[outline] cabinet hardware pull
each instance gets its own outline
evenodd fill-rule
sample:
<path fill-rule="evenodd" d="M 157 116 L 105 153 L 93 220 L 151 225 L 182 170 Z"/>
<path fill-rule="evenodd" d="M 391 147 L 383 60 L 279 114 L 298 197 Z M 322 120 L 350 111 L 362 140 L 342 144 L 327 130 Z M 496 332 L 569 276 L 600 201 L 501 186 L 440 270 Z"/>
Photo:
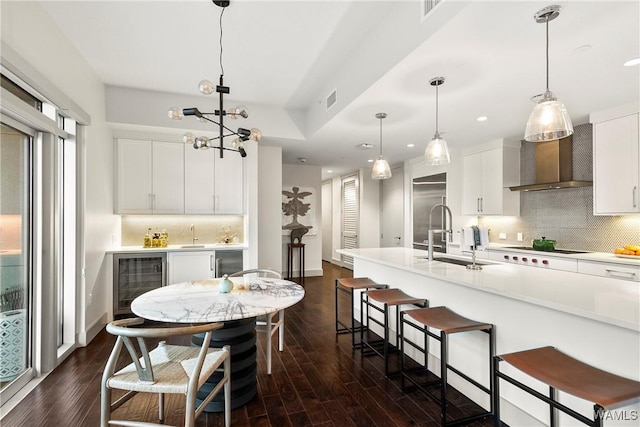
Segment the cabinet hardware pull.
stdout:
<path fill-rule="evenodd" d="M 481 196 L 480 201 L 480 211 L 483 212 L 483 199 Z"/>
<path fill-rule="evenodd" d="M 634 186 L 633 189 L 633 206 L 634 208 L 637 207 L 637 202 L 638 190 L 637 192 L 638 187 L 636 186 Z"/>
<path fill-rule="evenodd" d="M 635 277 L 636 273 L 634 272 L 629 272 L 616 270 L 610 269 L 604 269 L 606 270 L 604 271 L 613 276 L 618 275 L 627 275 L 630 277 Z"/>
<path fill-rule="evenodd" d="M 480 198 L 477 198 L 477 212 L 480 212 Z"/>

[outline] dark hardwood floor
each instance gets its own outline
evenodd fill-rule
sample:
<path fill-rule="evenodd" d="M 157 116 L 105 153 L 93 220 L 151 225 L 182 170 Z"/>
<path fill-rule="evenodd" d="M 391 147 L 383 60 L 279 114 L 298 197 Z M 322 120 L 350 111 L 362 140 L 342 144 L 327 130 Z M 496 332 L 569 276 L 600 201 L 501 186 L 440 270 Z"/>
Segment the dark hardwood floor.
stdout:
<path fill-rule="evenodd" d="M 378 357 L 361 357 L 359 352 L 351 349 L 350 335 L 346 334 L 336 336 L 334 322 L 334 280 L 338 277 L 351 277 L 351 271 L 324 262 L 324 277 L 307 278 L 305 282 L 306 296 L 300 303 L 286 310 L 285 351 L 280 353 L 274 343 L 272 376 L 267 376 L 265 371 L 264 334 L 259 334 L 258 363 L 258 394 L 248 405 L 232 411 L 232 425 L 237 426 L 382 426 L 439 426 L 439 406 L 419 391 L 407 393 L 400 390 L 399 381 L 385 378 L 383 361 Z M 78 349 L 43 381 L 15 408 L 0 421 L 2 427 L 43 426 L 98 426 L 100 411 L 100 384 L 102 371 L 115 340 L 103 330 L 87 347 Z M 157 418 L 157 399 L 155 395 L 138 395 L 115 412 L 119 417 L 154 422 Z M 456 418 L 476 414 L 480 408 L 452 389 L 449 413 Z M 183 425 L 183 397 L 171 396 L 167 398 L 167 424 Z M 196 426 L 223 426 L 222 414 L 204 413 L 196 421 Z M 348 299 L 341 300 L 341 317 L 348 318 Z M 490 426 L 492 420 L 483 420 L 473 425 Z"/>

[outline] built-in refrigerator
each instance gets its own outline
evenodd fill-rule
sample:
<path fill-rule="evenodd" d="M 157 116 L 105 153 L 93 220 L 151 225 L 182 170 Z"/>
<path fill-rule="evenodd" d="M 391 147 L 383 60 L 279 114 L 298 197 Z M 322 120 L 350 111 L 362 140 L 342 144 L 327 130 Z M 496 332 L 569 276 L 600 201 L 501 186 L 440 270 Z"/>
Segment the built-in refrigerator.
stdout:
<path fill-rule="evenodd" d="M 429 219 L 432 207 L 438 204 L 446 204 L 446 173 L 442 173 L 413 179 L 412 185 L 413 217 L 413 248 L 428 250 L 428 241 Z M 445 213 L 444 209 L 436 208 L 431 216 L 431 225 L 433 229 L 441 230 L 445 221 Z M 445 233 L 434 233 L 434 252 L 439 252 L 446 253 L 447 249 L 447 241 Z"/>

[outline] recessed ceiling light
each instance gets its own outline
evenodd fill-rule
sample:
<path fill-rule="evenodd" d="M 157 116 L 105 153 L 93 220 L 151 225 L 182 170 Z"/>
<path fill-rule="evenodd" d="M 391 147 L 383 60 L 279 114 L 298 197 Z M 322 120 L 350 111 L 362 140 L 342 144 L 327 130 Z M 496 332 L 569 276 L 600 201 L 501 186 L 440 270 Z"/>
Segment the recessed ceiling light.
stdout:
<path fill-rule="evenodd" d="M 626 61 L 624 64 L 624 66 L 632 66 L 640 64 L 640 57 L 639 57 Z"/>
<path fill-rule="evenodd" d="M 333 171 L 332 170 L 328 170 L 327 173 L 333 173 Z"/>
<path fill-rule="evenodd" d="M 357 144 L 357 148 L 366 149 L 370 149 L 374 147 L 374 145 L 370 143 L 362 143 L 358 145 Z"/>
<path fill-rule="evenodd" d="M 487 116 L 480 116 L 475 119 L 479 122 L 483 122 L 489 119 L 488 118 Z"/>
<path fill-rule="evenodd" d="M 368 163 L 372 163 L 373 161 L 373 159 L 368 159 L 367 161 Z"/>
<path fill-rule="evenodd" d="M 307 162 L 307 158 L 301 157 L 299 157 L 298 160 L 303 163 Z"/>
<path fill-rule="evenodd" d="M 413 148 L 415 145 L 411 143 L 412 144 L 407 144 L 408 149 L 409 148 Z"/>

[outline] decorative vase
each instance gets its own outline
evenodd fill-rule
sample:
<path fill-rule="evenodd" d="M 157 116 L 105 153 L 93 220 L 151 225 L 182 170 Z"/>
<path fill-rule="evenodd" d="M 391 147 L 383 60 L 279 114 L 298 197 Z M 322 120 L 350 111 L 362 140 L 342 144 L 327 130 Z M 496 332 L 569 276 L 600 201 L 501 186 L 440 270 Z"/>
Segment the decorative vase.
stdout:
<path fill-rule="evenodd" d="M 233 282 L 229 279 L 227 274 L 224 274 L 219 284 L 219 292 L 222 293 L 228 293 L 232 290 L 234 286 Z"/>

